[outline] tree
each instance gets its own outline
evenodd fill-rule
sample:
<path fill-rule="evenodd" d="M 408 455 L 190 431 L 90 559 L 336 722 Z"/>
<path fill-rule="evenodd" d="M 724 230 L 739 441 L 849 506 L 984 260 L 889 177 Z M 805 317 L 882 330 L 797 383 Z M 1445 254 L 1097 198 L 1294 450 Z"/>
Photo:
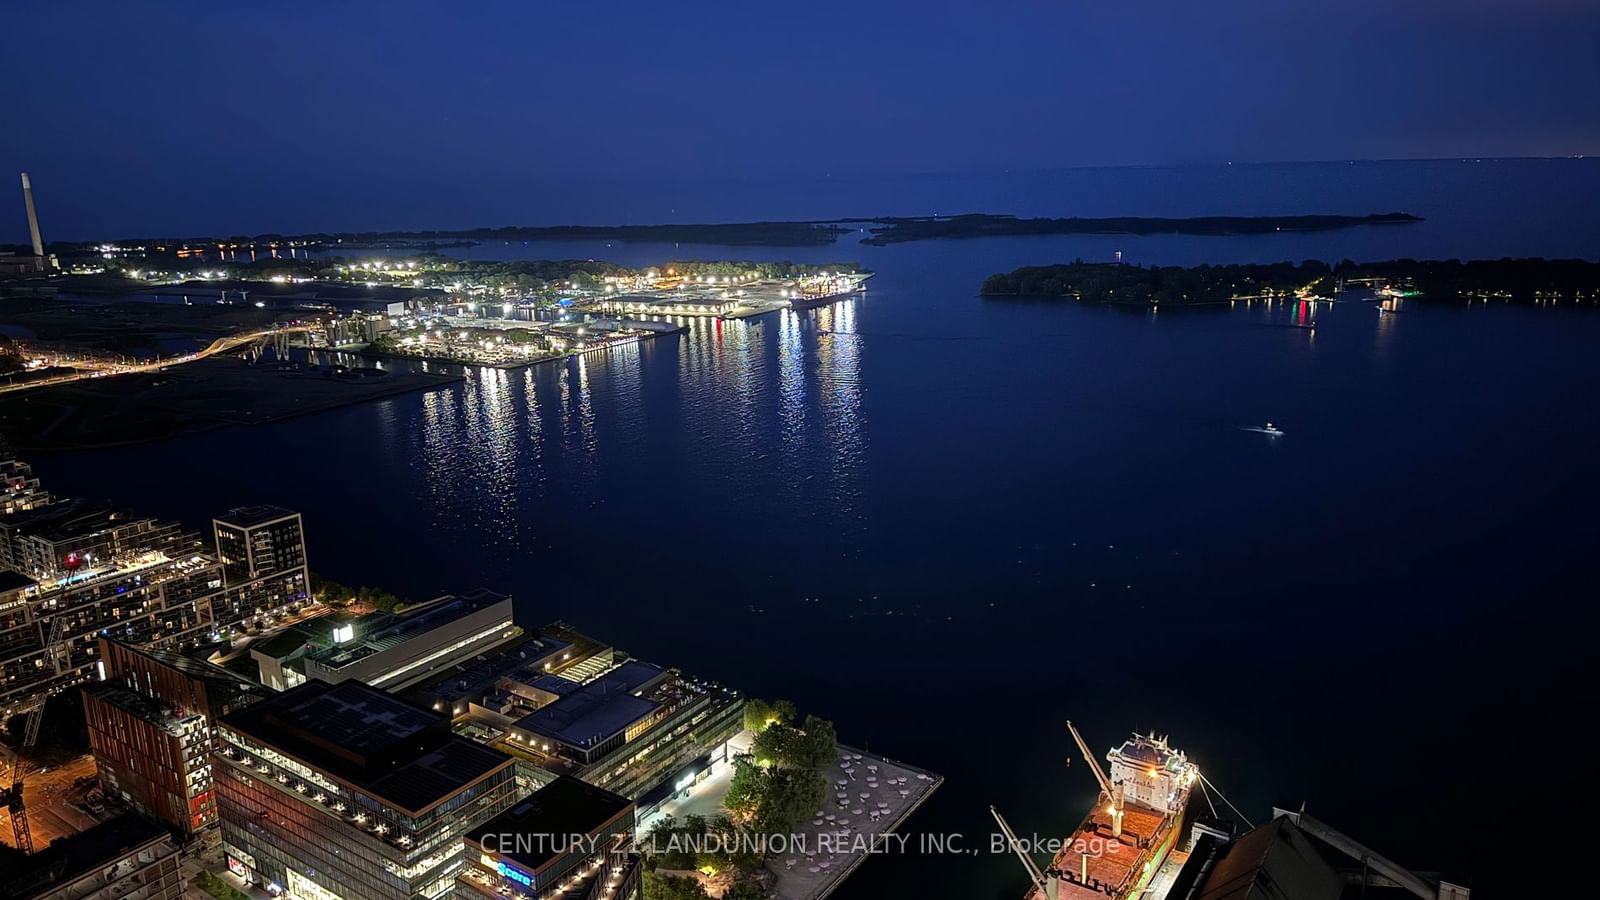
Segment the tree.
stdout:
<path fill-rule="evenodd" d="M 709 900 L 709 896 L 697 880 L 678 876 L 673 876 L 654 871 L 645 871 L 642 876 L 641 883 L 642 900 Z"/>
<path fill-rule="evenodd" d="M 735 881 L 723 894 L 721 900 L 767 900 L 769 894 L 764 886 L 756 878 L 742 878 Z"/>
<path fill-rule="evenodd" d="M 745 703 L 743 711 L 743 720 L 744 728 L 759 735 L 770 723 L 772 712 L 770 704 L 763 700 L 756 698 L 748 698 Z"/>
<path fill-rule="evenodd" d="M 765 787 L 765 771 L 757 765 L 750 754 L 744 753 L 733 757 L 734 773 L 722 805 L 728 812 L 739 819 L 747 821 L 753 817 L 761 802 Z"/>

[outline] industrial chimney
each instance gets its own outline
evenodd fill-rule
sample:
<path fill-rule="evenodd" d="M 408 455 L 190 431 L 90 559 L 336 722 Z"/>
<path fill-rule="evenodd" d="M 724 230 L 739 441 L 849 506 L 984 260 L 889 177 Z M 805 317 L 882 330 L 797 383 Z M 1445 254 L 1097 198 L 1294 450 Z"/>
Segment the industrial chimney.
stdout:
<path fill-rule="evenodd" d="M 38 223 L 29 175 L 24 171 L 21 175 L 22 187 L 34 256 L 43 258 L 45 255 Z"/>

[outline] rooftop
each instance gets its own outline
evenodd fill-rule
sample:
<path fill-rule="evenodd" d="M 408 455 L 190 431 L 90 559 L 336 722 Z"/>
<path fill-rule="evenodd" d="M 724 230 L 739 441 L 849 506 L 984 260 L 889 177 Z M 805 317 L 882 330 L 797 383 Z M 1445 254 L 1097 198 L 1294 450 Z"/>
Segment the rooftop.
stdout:
<path fill-rule="evenodd" d="M 633 661 L 618 667 L 517 721 L 517 727 L 578 747 L 587 747 L 609 738 L 656 711 L 663 704 L 636 696 L 635 692 L 645 688 L 665 675 L 660 668 L 643 662 Z"/>
<path fill-rule="evenodd" d="M 216 521 L 246 529 L 287 517 L 297 515 L 292 511 L 272 505 L 264 504 L 260 505 L 243 506 L 230 509 L 226 515 L 218 517 Z"/>
<path fill-rule="evenodd" d="M 512 762 L 509 756 L 453 734 L 447 717 L 413 705 L 386 692 L 352 679 L 332 685 L 319 681 L 308 682 L 230 715 L 223 724 L 409 812 L 419 812 Z"/>
<path fill-rule="evenodd" d="M 540 634 L 533 634 L 520 641 L 478 657 L 427 683 L 423 689 L 433 696 L 446 701 L 453 701 L 465 695 L 476 692 L 488 683 L 519 669 L 538 666 L 569 649 L 572 645 L 569 641 Z"/>
<path fill-rule="evenodd" d="M 140 646 L 110 638 L 105 639 L 119 645 L 124 651 L 144 656 L 157 662 L 190 678 L 217 684 L 224 684 L 247 691 L 260 692 L 265 690 L 260 684 L 229 669 L 202 659 L 197 659 L 180 653 Z"/>
<path fill-rule="evenodd" d="M 50 886 L 94 872 L 154 840 L 169 837 L 164 828 L 134 814 L 124 814 L 72 835 L 56 839 L 46 848 L 30 856 L 12 852 L 0 857 L 0 897 L 33 898 Z"/>
<path fill-rule="evenodd" d="M 124 710 L 141 720 L 175 735 L 180 733 L 179 725 L 187 720 L 195 718 L 198 714 L 182 715 L 174 708 L 122 685 L 108 682 L 86 689 L 87 693 Z"/>
<path fill-rule="evenodd" d="M 555 695 L 562 696 L 575 692 L 582 687 L 580 683 L 559 675 L 543 673 L 537 671 L 521 670 L 508 676 L 512 680 Z"/>
<path fill-rule="evenodd" d="M 319 649 L 308 655 L 329 668 L 337 669 L 371 655 L 400 645 L 420 635 L 497 604 L 509 603 L 510 596 L 481 589 L 462 596 L 446 596 L 397 616 L 381 613 L 357 619 L 354 624 L 364 627 L 353 642 Z"/>
<path fill-rule="evenodd" d="M 593 835 L 605 828 L 620 816 L 631 817 L 633 804 L 630 800 L 567 775 L 562 775 L 505 812 L 469 834 L 468 839 L 479 843 L 484 835 L 514 834 L 529 837 L 528 846 L 518 846 L 515 852 L 502 852 L 501 855 L 535 872 L 565 851 L 575 835 Z M 587 846 L 579 842 L 578 847 L 586 850 Z"/>
<path fill-rule="evenodd" d="M 136 521 L 128 511 L 108 502 L 78 498 L 14 513 L 5 520 L 6 525 L 22 533 L 52 542 L 61 542 L 93 534 L 114 526 Z"/>

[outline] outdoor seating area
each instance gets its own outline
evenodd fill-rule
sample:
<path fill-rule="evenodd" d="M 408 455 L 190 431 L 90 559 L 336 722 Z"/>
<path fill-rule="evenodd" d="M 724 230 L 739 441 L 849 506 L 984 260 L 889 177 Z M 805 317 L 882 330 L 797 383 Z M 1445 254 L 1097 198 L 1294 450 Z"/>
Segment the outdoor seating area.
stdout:
<path fill-rule="evenodd" d="M 810 900 L 826 893 L 830 887 L 869 856 L 869 849 L 894 829 L 941 781 L 938 777 L 848 748 L 841 748 L 832 786 L 834 790 L 826 807 L 817 811 L 793 849 L 772 865 L 779 877 L 773 896 L 778 900 Z"/>

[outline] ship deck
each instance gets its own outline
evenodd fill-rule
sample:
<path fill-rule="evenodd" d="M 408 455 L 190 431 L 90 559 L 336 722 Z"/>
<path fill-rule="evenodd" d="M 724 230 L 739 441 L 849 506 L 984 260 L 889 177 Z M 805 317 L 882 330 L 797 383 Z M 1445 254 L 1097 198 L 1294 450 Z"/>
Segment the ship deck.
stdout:
<path fill-rule="evenodd" d="M 1110 815 L 1098 803 L 1052 860 L 1051 867 L 1061 873 L 1058 900 L 1104 900 L 1108 897 L 1119 897 L 1139 873 L 1150 854 L 1164 836 L 1165 817 L 1158 813 L 1129 805 L 1124 811 L 1123 832 L 1120 840 L 1112 840 Z M 1042 900 L 1041 892 L 1036 889 L 1029 894 L 1029 900 Z"/>

